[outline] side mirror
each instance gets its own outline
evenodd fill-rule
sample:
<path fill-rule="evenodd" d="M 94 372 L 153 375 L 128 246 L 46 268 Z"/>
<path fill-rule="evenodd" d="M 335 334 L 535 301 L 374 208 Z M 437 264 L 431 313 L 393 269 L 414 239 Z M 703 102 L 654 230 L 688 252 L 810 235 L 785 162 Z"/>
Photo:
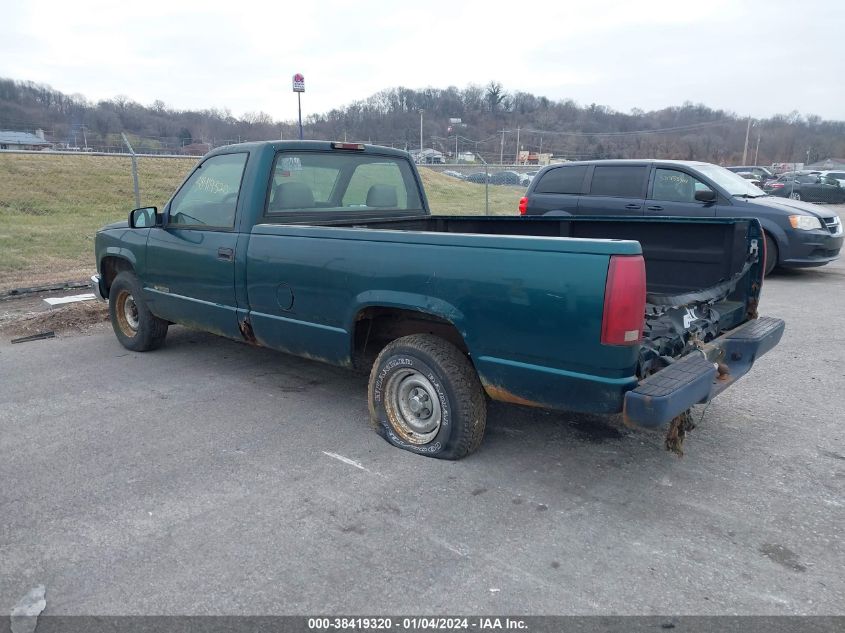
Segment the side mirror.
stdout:
<path fill-rule="evenodd" d="M 696 201 L 703 202 L 712 202 L 716 200 L 716 193 L 715 191 L 708 189 L 696 191 L 694 196 Z"/>
<path fill-rule="evenodd" d="M 162 222 L 161 216 L 158 212 L 157 207 L 143 207 L 131 211 L 129 215 L 129 228 L 148 228 L 156 226 L 161 226 Z"/>

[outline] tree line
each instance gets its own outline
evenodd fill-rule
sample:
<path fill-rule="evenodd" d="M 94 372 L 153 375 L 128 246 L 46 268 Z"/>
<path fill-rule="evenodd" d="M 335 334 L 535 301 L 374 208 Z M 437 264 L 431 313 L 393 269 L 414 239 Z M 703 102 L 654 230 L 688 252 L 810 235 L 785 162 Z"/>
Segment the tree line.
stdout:
<path fill-rule="evenodd" d="M 647 112 L 637 109 L 624 113 L 599 104 L 582 105 L 570 99 L 553 100 L 521 91 L 510 91 L 495 80 L 484 86 L 412 89 L 399 87 L 382 90 L 366 99 L 304 118 L 305 138 L 369 142 L 412 150 L 420 146 L 420 121 L 423 128 L 423 144 L 450 156 L 456 152 L 474 152 L 489 162 L 513 162 L 518 150 L 549 153 L 568 159 L 609 158 L 671 158 L 733 164 L 741 162 L 748 134 L 746 163 L 769 164 L 776 162 L 810 162 L 831 157 L 845 157 L 845 123 L 793 112 L 752 121 L 735 113 L 690 103 Z M 0 128 L 18 130 L 44 129 L 54 142 L 97 149 L 120 149 L 120 132 L 128 134 L 137 151 L 179 152 L 184 146 L 213 146 L 242 141 L 298 137 L 298 125 L 291 121 L 277 121 L 265 112 L 251 112 L 236 118 L 228 109 L 178 110 L 159 100 L 145 106 L 122 95 L 95 103 L 80 94 L 68 95 L 36 82 L 0 79 Z"/>

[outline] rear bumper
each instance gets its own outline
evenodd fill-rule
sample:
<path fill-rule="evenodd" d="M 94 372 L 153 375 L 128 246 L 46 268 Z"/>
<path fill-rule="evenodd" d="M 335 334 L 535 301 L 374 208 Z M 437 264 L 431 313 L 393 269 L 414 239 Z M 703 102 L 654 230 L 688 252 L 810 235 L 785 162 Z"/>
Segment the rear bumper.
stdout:
<path fill-rule="evenodd" d="M 625 394 L 623 418 L 629 425 L 653 428 L 667 425 L 674 418 L 694 405 L 709 401 L 749 371 L 756 360 L 777 345 L 782 336 L 785 325 L 783 320 L 769 317 L 762 317 L 744 324 L 705 345 L 703 349 L 690 354 L 666 368 L 640 382 L 638 386 Z"/>
<path fill-rule="evenodd" d="M 93 275 L 90 279 L 90 284 L 92 288 L 92 291 L 96 298 L 103 301 L 107 301 L 107 293 L 104 292 L 102 281 L 100 275 Z"/>

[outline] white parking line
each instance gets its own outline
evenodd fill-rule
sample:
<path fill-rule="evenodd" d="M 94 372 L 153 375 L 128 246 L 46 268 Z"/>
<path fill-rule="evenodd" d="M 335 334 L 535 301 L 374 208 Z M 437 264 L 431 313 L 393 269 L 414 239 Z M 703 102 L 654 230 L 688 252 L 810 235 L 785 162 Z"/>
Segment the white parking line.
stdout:
<path fill-rule="evenodd" d="M 372 472 L 360 463 L 352 459 L 338 454 L 333 452 L 329 452 L 323 451 L 323 454 L 364 471 L 372 474 Z"/>

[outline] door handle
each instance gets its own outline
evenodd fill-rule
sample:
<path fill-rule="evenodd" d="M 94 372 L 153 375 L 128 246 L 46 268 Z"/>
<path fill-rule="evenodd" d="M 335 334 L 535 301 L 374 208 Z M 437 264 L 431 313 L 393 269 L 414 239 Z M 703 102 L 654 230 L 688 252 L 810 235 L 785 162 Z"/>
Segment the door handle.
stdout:
<path fill-rule="evenodd" d="M 625 209 L 632 210 L 636 210 L 641 209 L 642 205 L 638 204 L 627 204 L 626 206 L 625 204 Z"/>
<path fill-rule="evenodd" d="M 654 211 L 661 211 L 665 208 L 664 207 L 659 205 L 654 205 L 647 207 L 647 210 Z"/>
<path fill-rule="evenodd" d="M 219 247 L 217 253 L 217 259 L 225 261 L 233 261 L 234 253 L 234 249 L 225 247 Z"/>

